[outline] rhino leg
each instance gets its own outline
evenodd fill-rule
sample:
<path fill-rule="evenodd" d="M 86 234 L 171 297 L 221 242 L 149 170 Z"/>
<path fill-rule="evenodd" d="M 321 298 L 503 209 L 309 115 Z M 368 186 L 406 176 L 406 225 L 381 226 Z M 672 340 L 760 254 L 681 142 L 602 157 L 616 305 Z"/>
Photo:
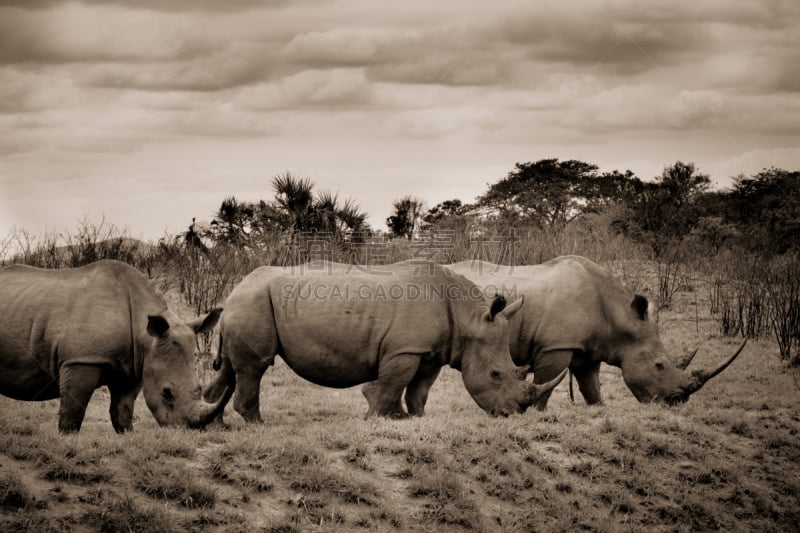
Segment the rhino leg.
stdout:
<path fill-rule="evenodd" d="M 111 400 L 109 413 L 114 430 L 118 433 L 123 433 L 132 429 L 132 425 L 134 406 L 135 401 L 141 387 L 139 386 L 125 388 L 120 386 L 112 386 L 109 386 Z"/>
<path fill-rule="evenodd" d="M 589 405 L 602 404 L 599 376 L 600 363 L 587 361 L 585 362 L 581 361 L 577 364 L 574 364 L 570 367 L 576 379 L 581 393 Z"/>
<path fill-rule="evenodd" d="M 61 367 L 59 381 L 60 393 L 59 422 L 59 431 L 63 433 L 70 433 L 79 431 L 83 421 L 88 403 L 94 390 L 100 386 L 103 374 L 103 370 L 100 366 L 83 364 L 72 364 Z"/>
<path fill-rule="evenodd" d="M 398 354 L 383 359 L 380 363 L 378 378 L 365 393 L 369 404 L 369 409 L 366 416 L 374 416 L 404 417 L 408 415 L 402 409 L 400 402 L 403 390 L 411 381 L 418 369 L 421 357 L 417 354 Z"/>
<path fill-rule="evenodd" d="M 209 385 L 203 390 L 203 397 L 206 402 L 213 403 L 217 402 L 227 390 L 235 390 L 236 384 L 236 375 L 232 367 L 230 360 L 227 356 L 221 356 L 221 365 L 215 377 Z M 222 413 L 212 422 L 219 427 L 225 427 Z"/>
<path fill-rule="evenodd" d="M 366 399 L 368 404 L 368 411 L 364 418 L 368 418 L 371 416 L 377 416 L 378 412 L 377 403 L 381 386 L 377 381 L 373 381 L 367 383 L 362 386 L 362 393 Z M 391 411 L 387 416 L 394 418 L 404 418 L 408 416 L 403 407 L 402 398 L 398 396 L 397 400 Z"/>
<path fill-rule="evenodd" d="M 424 413 L 424 408 L 427 401 L 428 394 L 431 387 L 437 378 L 441 370 L 441 366 L 437 365 L 432 367 L 420 368 L 407 387 L 405 394 L 405 399 L 409 415 L 414 416 L 422 416 Z"/>
<path fill-rule="evenodd" d="M 259 423 L 263 421 L 260 412 L 260 385 L 264 371 L 259 372 L 243 371 L 236 374 L 236 386 L 234 398 L 234 408 L 243 418 L 247 423 Z"/>
<path fill-rule="evenodd" d="M 556 350 L 552 351 L 540 353 L 533 364 L 534 380 L 532 381 L 536 384 L 547 383 L 558 376 L 562 372 L 569 367 L 573 354 L 573 350 Z M 541 411 L 545 409 L 550 396 L 552 393 L 552 389 L 539 397 L 535 404 L 536 408 Z"/>
<path fill-rule="evenodd" d="M 260 412 L 260 390 L 262 377 L 269 367 L 273 365 L 278 351 L 278 338 L 271 330 L 265 332 L 261 331 L 254 333 L 247 331 L 240 331 L 236 334 L 228 334 L 225 338 L 225 347 L 218 376 L 220 387 L 224 391 L 224 386 L 235 386 L 233 401 L 234 408 L 243 418 L 247 423 L 259 423 L 263 421 Z M 219 350 L 223 350 L 222 343 Z M 221 396 L 222 392 L 216 393 Z"/>

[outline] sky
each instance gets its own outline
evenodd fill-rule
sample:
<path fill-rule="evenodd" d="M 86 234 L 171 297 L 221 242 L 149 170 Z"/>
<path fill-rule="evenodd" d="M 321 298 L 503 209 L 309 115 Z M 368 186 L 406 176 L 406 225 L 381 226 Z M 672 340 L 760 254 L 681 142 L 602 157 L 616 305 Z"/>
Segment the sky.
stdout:
<path fill-rule="evenodd" d="M 411 193 L 429 206 L 453 197 L 469 203 L 520 163 L 545 158 L 578 159 L 598 165 L 601 170 L 630 170 L 647 181 L 677 160 L 694 162 L 719 187 L 729 186 L 733 177 L 773 166 L 800 171 L 800 3 L 795 0 L 556 1 L 410 0 L 404 2 L 289 0 L 86 0 L 78 3 L 49 0 L 0 0 L 0 239 L 16 228 L 33 233 L 73 231 L 82 220 L 105 221 L 145 240 L 183 231 L 193 219 L 210 220 L 223 199 L 232 195 L 242 201 L 272 200 L 271 178 L 286 171 L 312 179 L 317 188 L 355 199 L 375 229 L 383 229 L 393 200 Z"/>

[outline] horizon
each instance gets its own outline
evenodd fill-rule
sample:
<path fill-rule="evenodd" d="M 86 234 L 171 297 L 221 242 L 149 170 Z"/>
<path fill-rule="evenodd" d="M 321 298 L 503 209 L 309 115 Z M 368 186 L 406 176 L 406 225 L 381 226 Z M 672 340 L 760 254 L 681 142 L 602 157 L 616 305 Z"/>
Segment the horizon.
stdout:
<path fill-rule="evenodd" d="M 0 0 L 0 236 L 16 228 L 34 233 L 73 231 L 82 220 L 103 220 L 146 242 L 185 231 L 193 219 L 208 222 L 226 196 L 249 202 L 273 200 L 272 177 L 285 171 L 313 180 L 316 189 L 354 198 L 374 230 L 383 230 L 394 200 L 410 194 L 424 200 L 428 208 L 455 197 L 468 204 L 520 163 L 547 158 L 574 159 L 597 165 L 600 171 L 629 170 L 648 182 L 674 161 L 694 162 L 716 188 L 729 188 L 733 176 L 754 174 L 769 167 L 800 171 L 800 5 L 783 2 L 676 2 L 665 5 L 644 5 L 628 1 L 530 4 L 516 0 L 493 6 L 478 2 L 407 3 L 377 7 L 363 0 L 301 3 L 243 0 L 221 4 L 183 0 L 87 0 L 79 2 Z"/>

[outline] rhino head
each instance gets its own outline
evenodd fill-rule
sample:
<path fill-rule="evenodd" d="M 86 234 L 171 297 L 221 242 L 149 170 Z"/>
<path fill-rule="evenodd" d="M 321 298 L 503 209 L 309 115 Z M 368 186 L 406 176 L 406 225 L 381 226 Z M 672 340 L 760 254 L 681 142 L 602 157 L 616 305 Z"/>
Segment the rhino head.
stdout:
<path fill-rule="evenodd" d="M 522 307 L 523 297 L 507 306 L 504 296 L 497 295 L 487 311 L 471 322 L 469 331 L 465 338 L 461 362 L 461 374 L 466 389 L 479 406 L 493 416 L 505 416 L 509 414 L 523 412 L 543 395 L 556 386 L 566 374 L 566 370 L 550 382 L 537 385 L 525 381 L 529 366 L 516 367 L 511 357 L 509 346 L 509 332 L 508 319 Z"/>
<path fill-rule="evenodd" d="M 147 332 L 152 337 L 150 345 L 143 362 L 143 392 L 147 406 L 161 426 L 180 425 L 192 428 L 202 428 L 215 419 L 224 409 L 233 392 L 226 389 L 222 395 L 216 402 L 210 403 L 201 398 L 201 386 L 194 369 L 195 335 L 211 331 L 219 320 L 222 309 L 216 308 L 207 315 L 186 324 L 169 311 L 163 314 L 148 316 Z"/>
<path fill-rule="evenodd" d="M 637 295 L 631 305 L 639 322 L 636 334 L 622 344 L 617 354 L 621 366 L 623 379 L 636 398 L 641 402 L 657 401 L 672 405 L 685 402 L 693 393 L 698 391 L 711 379 L 727 368 L 740 354 L 747 342 L 747 338 L 735 353 L 713 370 L 696 370 L 690 373 L 686 369 L 698 350 L 674 362 L 667 357 L 656 328 L 646 320 L 647 299 Z"/>

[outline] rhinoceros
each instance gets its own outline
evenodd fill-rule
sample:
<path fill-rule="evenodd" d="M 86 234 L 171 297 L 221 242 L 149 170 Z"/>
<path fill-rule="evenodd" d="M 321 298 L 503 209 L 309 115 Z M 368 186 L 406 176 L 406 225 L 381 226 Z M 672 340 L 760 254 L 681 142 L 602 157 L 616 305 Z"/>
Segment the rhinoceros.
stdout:
<path fill-rule="evenodd" d="M 466 261 L 448 266 L 453 271 L 468 277 L 484 288 L 501 286 L 526 296 L 526 304 L 510 326 L 512 359 L 532 365 L 534 381 L 546 379 L 565 368 L 571 369 L 587 404 L 601 403 L 599 368 L 602 362 L 621 368 L 624 382 L 640 402 L 658 401 L 673 404 L 684 402 L 708 381 L 729 366 L 744 349 L 747 339 L 734 354 L 712 371 L 696 370 L 690 374 L 685 371 L 697 351 L 674 362 L 667 357 L 655 323 L 648 320 L 648 301 L 644 296 L 636 295 L 606 269 L 586 258 L 578 256 L 561 256 L 541 265 L 506 267 L 478 261 Z M 537 408 L 544 409 L 550 394 L 537 400 Z"/>
<path fill-rule="evenodd" d="M 0 393 L 16 400 L 36 401 L 60 398 L 58 429 L 63 433 L 79 432 L 92 392 L 104 384 L 110 389 L 110 420 L 118 434 L 131 429 L 135 399 L 142 388 L 147 405 L 160 425 L 202 427 L 221 414 L 233 391 L 223 391 L 218 401 L 209 403 L 202 399 L 200 386 L 192 364 L 196 334 L 212 330 L 219 319 L 221 309 L 215 309 L 205 316 L 186 324 L 167 307 L 165 300 L 135 268 L 117 261 L 103 260 L 79 268 L 50 270 L 17 265 L 0 268 Z"/>
<path fill-rule="evenodd" d="M 602 403 L 599 376 L 600 363 L 604 363 L 621 368 L 625 383 L 640 402 L 657 401 L 673 404 L 684 402 L 710 379 L 724 370 L 741 352 L 746 342 L 728 359 L 712 371 L 697 370 L 690 374 L 685 371 L 694 354 L 673 363 L 666 355 L 656 325 L 647 318 L 648 300 L 640 295 L 636 295 L 604 268 L 588 259 L 577 256 L 563 256 L 540 265 L 507 267 L 481 261 L 466 261 L 447 266 L 451 271 L 469 278 L 489 293 L 506 293 L 524 296 L 524 305 L 509 321 L 511 355 L 516 365 L 529 365 L 534 373 L 534 383 L 543 383 L 569 368 L 574 375 L 587 404 Z M 538 397 L 535 405 L 540 410 L 545 408 L 552 390 Z M 428 391 L 417 391 L 418 396 L 425 397 Z M 424 386 L 430 387 L 434 380 L 429 380 Z"/>
<path fill-rule="evenodd" d="M 344 388 L 375 380 L 374 394 L 366 394 L 369 401 L 367 416 L 406 416 L 399 401 L 405 387 L 409 414 L 422 415 L 429 385 L 444 364 L 461 371 L 464 386 L 479 406 L 494 416 L 522 411 L 558 384 L 567 372 L 552 377 L 549 382 L 535 385 L 524 381 L 527 369 L 520 371 L 513 365 L 508 348 L 508 319 L 518 312 L 524 302 L 520 299 L 507 306 L 504 297 L 497 297 L 489 304 L 478 287 L 462 276 L 454 276 L 432 262 L 415 261 L 378 267 L 369 273 L 346 265 L 331 263 L 283 267 L 260 267 L 244 278 L 227 299 L 220 327 L 220 348 L 215 366 L 219 371 L 215 380 L 205 391 L 206 400 L 214 400 L 226 388 L 235 388 L 234 408 L 247 422 L 260 422 L 259 397 L 261 377 L 279 354 L 294 372 L 313 383 L 329 387 Z"/>

